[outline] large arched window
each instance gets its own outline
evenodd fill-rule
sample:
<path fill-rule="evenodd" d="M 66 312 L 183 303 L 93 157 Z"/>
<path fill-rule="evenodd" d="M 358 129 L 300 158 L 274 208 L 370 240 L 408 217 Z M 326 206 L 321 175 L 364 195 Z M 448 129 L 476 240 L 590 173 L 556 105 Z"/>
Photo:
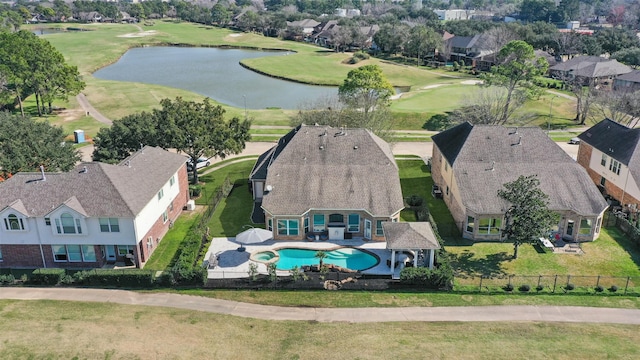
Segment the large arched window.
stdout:
<path fill-rule="evenodd" d="M 25 230 L 24 224 L 24 220 L 16 215 L 14 214 L 9 214 L 4 220 L 6 230 L 14 231 L 15 230 Z"/>
<path fill-rule="evenodd" d="M 82 234 L 82 229 L 80 219 L 74 218 L 71 214 L 67 213 L 62 213 L 60 218 L 55 219 L 56 227 L 58 234 Z"/>

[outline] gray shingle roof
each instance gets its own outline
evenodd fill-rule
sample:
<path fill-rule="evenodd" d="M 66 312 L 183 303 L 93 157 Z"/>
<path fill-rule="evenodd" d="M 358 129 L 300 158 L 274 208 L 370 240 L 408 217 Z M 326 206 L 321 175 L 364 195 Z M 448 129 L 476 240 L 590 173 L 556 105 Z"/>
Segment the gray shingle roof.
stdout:
<path fill-rule="evenodd" d="M 429 222 L 382 222 L 382 224 L 387 244 L 387 249 L 393 249 L 397 250 L 402 249 L 439 249 L 440 246 L 434 234 L 431 226 Z"/>
<path fill-rule="evenodd" d="M 613 121 L 609 119 L 604 120 L 593 126 L 578 136 L 581 140 L 620 162 L 628 167 L 633 177 L 636 181 L 640 181 L 640 129 L 629 128 Z"/>
<path fill-rule="evenodd" d="M 302 126 L 292 131 L 293 135 L 288 142 L 284 142 L 269 166 L 265 184 L 274 188 L 264 195 L 262 206 L 267 212 L 276 215 L 300 215 L 311 209 L 345 209 L 364 210 L 376 216 L 389 216 L 403 209 L 403 203 L 397 166 L 389 145 L 366 129 L 347 129 L 341 136 L 341 131 L 327 126 Z"/>
<path fill-rule="evenodd" d="M 534 127 L 521 128 L 484 125 L 473 125 L 466 123 L 445 131 L 432 138 L 435 143 L 452 166 L 462 202 L 468 209 L 479 214 L 502 214 L 508 204 L 497 196 L 498 190 L 503 189 L 503 184 L 515 180 L 521 175 L 537 175 L 540 181 L 540 189 L 550 197 L 550 210 L 571 210 L 583 215 L 599 215 L 608 205 L 584 169 L 551 140 L 540 128 Z"/>
<path fill-rule="evenodd" d="M 590 78 L 595 78 L 609 76 L 614 76 L 628 73 L 632 71 L 631 68 L 613 59 L 608 59 L 597 56 L 579 56 L 551 67 L 550 70 L 555 71 L 573 71 L 573 75 Z"/>
<path fill-rule="evenodd" d="M 634 70 L 630 72 L 625 74 L 619 75 L 616 80 L 622 80 L 632 82 L 640 83 L 640 70 Z"/>
<path fill-rule="evenodd" d="M 42 177 L 40 173 L 19 173 L 0 184 L 0 210 L 10 205 L 20 211 L 15 205 L 21 203 L 28 216 L 44 216 L 64 204 L 84 215 L 92 217 L 132 217 L 138 214 L 175 172 L 185 165 L 185 157 L 154 147 L 145 147 L 120 164 L 116 165 L 95 162 L 79 164 L 73 171 L 62 173 L 45 173 L 46 181 L 38 181 Z"/>

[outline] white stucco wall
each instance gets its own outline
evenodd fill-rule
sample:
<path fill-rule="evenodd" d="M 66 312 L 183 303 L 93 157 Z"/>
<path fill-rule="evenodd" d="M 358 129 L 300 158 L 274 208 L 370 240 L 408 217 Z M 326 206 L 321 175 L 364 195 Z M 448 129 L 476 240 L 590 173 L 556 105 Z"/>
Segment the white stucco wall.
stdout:
<path fill-rule="evenodd" d="M 137 240 L 138 241 L 142 240 L 142 238 L 151 228 L 157 220 L 157 219 L 161 217 L 164 211 L 167 210 L 171 202 L 179 195 L 178 173 L 174 174 L 176 181 L 171 187 L 168 180 L 163 187 L 164 196 L 158 200 L 157 193 L 149 200 L 147 204 L 134 220 L 134 227 Z"/>
<path fill-rule="evenodd" d="M 601 163 L 603 152 L 593 147 L 589 165 L 592 170 L 604 177 L 607 181 L 624 190 L 628 194 L 637 199 L 640 199 L 640 191 L 638 184 L 629 171 L 629 168 L 625 165 L 621 164 L 620 174 L 619 175 L 608 169 L 612 158 L 608 155 L 606 165 L 602 166 Z"/>

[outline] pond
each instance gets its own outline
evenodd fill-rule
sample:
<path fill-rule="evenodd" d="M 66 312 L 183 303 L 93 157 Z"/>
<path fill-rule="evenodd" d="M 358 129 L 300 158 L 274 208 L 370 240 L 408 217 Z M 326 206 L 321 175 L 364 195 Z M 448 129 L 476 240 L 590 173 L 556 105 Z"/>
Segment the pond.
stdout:
<path fill-rule="evenodd" d="M 173 47 L 146 47 L 131 49 L 124 54 L 118 62 L 99 70 L 93 74 L 96 78 L 108 80 L 127 81 L 168 86 L 198 93 L 225 104 L 240 108 L 257 109 L 274 108 L 297 109 L 319 98 L 337 95 L 337 87 L 312 86 L 268 77 L 244 68 L 239 63 L 241 59 L 271 56 L 289 56 L 290 52 L 271 52 L 235 49 Z"/>

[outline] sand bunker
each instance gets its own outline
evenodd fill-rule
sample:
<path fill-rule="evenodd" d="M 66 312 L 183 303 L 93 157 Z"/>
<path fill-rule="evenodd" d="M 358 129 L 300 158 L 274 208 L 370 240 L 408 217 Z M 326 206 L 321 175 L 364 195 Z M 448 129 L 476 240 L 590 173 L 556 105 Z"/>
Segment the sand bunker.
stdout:
<path fill-rule="evenodd" d="M 244 34 L 235 33 L 233 34 L 227 35 L 230 37 L 239 37 L 243 35 Z"/>
<path fill-rule="evenodd" d="M 133 38 L 149 36 L 156 34 L 158 32 L 155 30 L 150 30 L 148 31 L 143 31 L 135 33 L 130 33 L 122 35 L 117 36 L 119 37 L 126 38 Z"/>
<path fill-rule="evenodd" d="M 466 81 L 462 81 L 461 84 L 468 85 L 472 85 L 481 84 L 482 82 L 482 80 L 464 80 Z"/>

